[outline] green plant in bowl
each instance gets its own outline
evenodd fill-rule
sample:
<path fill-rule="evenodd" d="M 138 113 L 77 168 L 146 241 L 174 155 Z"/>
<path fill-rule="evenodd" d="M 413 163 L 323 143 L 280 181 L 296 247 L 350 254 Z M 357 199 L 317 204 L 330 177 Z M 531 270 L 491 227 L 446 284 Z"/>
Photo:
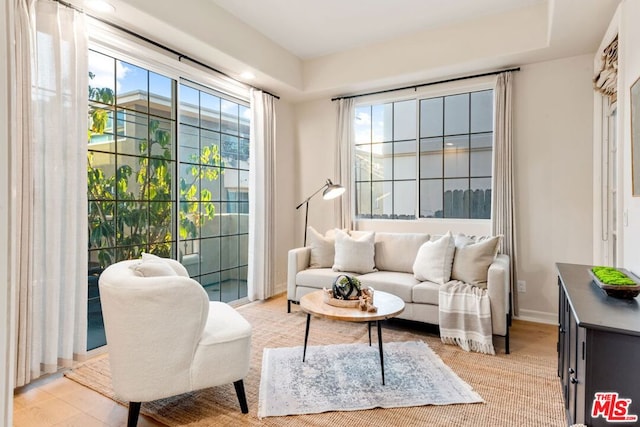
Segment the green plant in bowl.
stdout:
<path fill-rule="evenodd" d="M 636 282 L 623 273 L 617 269 L 612 267 L 596 266 L 597 267 L 592 267 L 592 271 L 597 278 L 604 284 L 608 285 L 625 286 L 635 286 Z"/>

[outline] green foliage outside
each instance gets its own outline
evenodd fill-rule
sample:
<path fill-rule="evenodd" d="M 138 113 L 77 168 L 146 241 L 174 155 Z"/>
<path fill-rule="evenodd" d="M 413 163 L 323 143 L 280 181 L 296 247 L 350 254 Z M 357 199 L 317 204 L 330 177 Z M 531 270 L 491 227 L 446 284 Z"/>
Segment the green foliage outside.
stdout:
<path fill-rule="evenodd" d="M 160 128 L 160 121 L 150 118 L 148 126 L 148 138 L 138 141 L 136 157 L 130 157 L 138 165 L 119 164 L 115 174 L 109 172 L 108 165 L 98 165 L 96 159 L 99 154 L 89 150 L 87 164 L 89 208 L 89 250 L 98 249 L 99 264 L 104 267 L 120 260 L 139 258 L 142 252 L 150 252 L 166 258 L 172 256 L 172 243 L 175 239 L 173 221 L 176 204 L 172 199 L 173 177 L 176 161 L 172 161 L 173 139 L 170 131 Z M 190 161 L 211 167 L 203 168 L 193 165 L 179 179 L 178 231 L 181 239 L 197 238 L 199 228 L 214 217 L 216 212 L 211 192 L 206 189 L 199 190 L 199 182 L 216 181 L 222 172 L 222 161 L 217 144 L 201 147 L 199 155 L 195 154 Z M 109 122 L 109 109 L 104 107 L 114 105 L 115 96 L 112 89 L 89 87 L 89 116 L 88 139 L 104 134 Z M 114 139 L 118 126 L 113 122 Z M 89 79 L 95 76 L 89 72 Z"/>

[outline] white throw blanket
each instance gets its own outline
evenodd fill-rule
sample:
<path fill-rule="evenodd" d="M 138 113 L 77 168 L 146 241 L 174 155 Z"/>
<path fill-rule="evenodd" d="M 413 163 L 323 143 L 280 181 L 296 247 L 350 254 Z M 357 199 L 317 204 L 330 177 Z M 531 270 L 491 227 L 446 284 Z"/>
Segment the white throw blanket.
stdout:
<path fill-rule="evenodd" d="M 492 339 L 492 328 L 490 302 L 487 290 L 461 281 L 451 281 L 439 287 L 439 326 L 441 339 L 444 343 L 458 345 L 466 351 L 474 351 L 495 355 Z"/>

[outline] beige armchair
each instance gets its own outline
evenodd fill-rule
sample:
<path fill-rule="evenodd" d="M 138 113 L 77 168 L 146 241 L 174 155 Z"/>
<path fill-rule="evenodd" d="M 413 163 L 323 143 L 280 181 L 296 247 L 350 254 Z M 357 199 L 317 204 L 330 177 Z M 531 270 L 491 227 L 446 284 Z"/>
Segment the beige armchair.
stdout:
<path fill-rule="evenodd" d="M 136 426 L 141 403 L 219 385 L 233 382 L 242 412 L 248 413 L 243 381 L 249 370 L 251 326 L 239 313 L 227 304 L 209 301 L 207 294 L 199 283 L 189 277 L 184 267 L 177 261 L 144 254 L 142 260 L 121 261 L 106 268 L 100 277 L 99 283 L 113 386 L 117 396 L 129 403 L 128 426 Z"/>

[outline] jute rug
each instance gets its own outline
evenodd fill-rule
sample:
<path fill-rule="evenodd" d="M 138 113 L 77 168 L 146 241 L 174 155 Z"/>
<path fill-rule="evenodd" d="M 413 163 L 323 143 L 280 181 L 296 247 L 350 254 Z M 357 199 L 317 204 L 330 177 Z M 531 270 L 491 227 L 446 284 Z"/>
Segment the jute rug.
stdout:
<path fill-rule="evenodd" d="M 389 342 L 384 347 L 385 373 L 385 386 L 382 382 L 378 347 L 365 344 L 342 344 L 308 347 L 305 362 L 302 362 L 303 347 L 264 348 L 262 373 L 260 385 L 258 417 L 320 413 L 330 411 L 349 411 L 369 409 L 378 407 L 385 408 L 430 405 L 441 405 L 482 402 L 482 398 L 463 381 L 422 341 Z"/>
<path fill-rule="evenodd" d="M 556 332 L 551 326 L 540 332 L 536 325 L 515 321 L 512 330 L 511 354 L 505 355 L 501 339 L 495 339 L 497 355 L 493 356 L 476 353 L 468 353 L 456 346 L 444 345 L 433 331 L 393 322 L 383 327 L 384 343 L 423 340 L 463 381 L 468 384 L 485 400 L 485 404 L 467 404 L 440 406 L 427 406 L 326 413 L 258 419 L 258 399 L 263 349 L 298 346 L 303 344 L 306 316 L 295 305 L 291 314 L 286 314 L 286 298 L 282 296 L 263 302 L 251 303 L 238 309 L 253 326 L 251 369 L 244 381 L 249 405 L 249 414 L 241 414 L 232 384 L 143 404 L 141 412 L 168 426 L 339 426 L 359 427 L 380 426 L 496 426 L 515 427 L 566 426 L 560 383 L 557 374 Z M 367 327 L 363 324 L 333 321 L 318 318 L 312 321 L 308 345 L 368 343 Z M 67 373 L 67 377 L 113 399 L 107 356 L 100 356 Z"/>

